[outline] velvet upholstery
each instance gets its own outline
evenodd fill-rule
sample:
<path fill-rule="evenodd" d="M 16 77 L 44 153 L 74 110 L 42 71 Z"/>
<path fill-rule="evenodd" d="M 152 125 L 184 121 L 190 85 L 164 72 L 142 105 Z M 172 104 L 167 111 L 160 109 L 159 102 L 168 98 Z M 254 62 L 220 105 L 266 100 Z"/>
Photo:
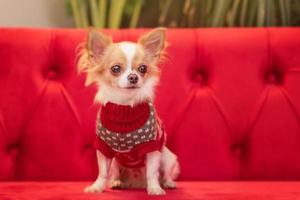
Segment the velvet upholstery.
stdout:
<path fill-rule="evenodd" d="M 300 182 L 257 182 L 253 181 L 243 182 L 192 182 L 194 181 L 180 182 L 177 190 L 167 190 L 167 196 L 150 198 L 144 190 L 111 190 L 109 189 L 103 193 L 89 194 L 82 193 L 82 188 L 89 184 L 88 182 L 17 182 L 15 183 L 7 182 L 0 184 L 0 199 L 9 200 L 21 199 L 22 200 L 35 200 L 39 199 L 46 200 L 72 200 L 76 199 L 81 200 L 127 200 L 136 200 L 134 199 L 145 200 L 153 199 L 162 200 L 160 199 L 169 200 L 250 200 L 297 200 L 300 196 Z"/>
<path fill-rule="evenodd" d="M 170 29 L 167 33 L 169 44 L 167 60 L 161 64 L 161 82 L 157 89 L 155 104 L 159 115 L 165 124 L 168 135 L 168 145 L 179 157 L 181 168 L 180 180 L 188 181 L 195 180 L 300 180 L 300 28 L 265 28 L 223 29 L 211 29 Z M 95 136 L 95 120 L 99 105 L 92 104 L 96 90 L 95 86 L 85 88 L 84 83 L 85 75 L 78 75 L 76 69 L 76 58 L 78 47 L 86 38 L 87 30 L 59 29 L 44 29 L 0 28 L 0 180 L 5 181 L 23 180 L 56 181 L 92 180 L 96 177 L 97 171 L 95 151 L 92 146 Z M 147 30 L 103 30 L 113 35 L 114 41 L 127 40 L 134 41 Z"/>

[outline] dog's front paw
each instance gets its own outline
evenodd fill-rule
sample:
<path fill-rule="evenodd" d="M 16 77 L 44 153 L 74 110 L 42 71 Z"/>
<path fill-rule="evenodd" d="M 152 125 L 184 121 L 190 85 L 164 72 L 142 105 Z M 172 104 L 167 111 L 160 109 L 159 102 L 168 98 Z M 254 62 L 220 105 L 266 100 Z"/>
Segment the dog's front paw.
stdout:
<path fill-rule="evenodd" d="M 104 188 L 105 187 L 97 184 L 93 184 L 89 186 L 87 186 L 84 190 L 84 192 L 88 193 L 92 193 L 103 192 Z"/>
<path fill-rule="evenodd" d="M 175 189 L 176 187 L 176 183 L 174 181 L 170 180 L 166 181 L 165 181 L 163 185 L 164 188 L 171 189 Z"/>
<path fill-rule="evenodd" d="M 123 182 L 122 184 L 121 180 L 114 180 L 110 183 L 112 184 L 110 185 L 112 189 L 123 189 Z"/>
<path fill-rule="evenodd" d="M 165 195 L 166 193 L 160 186 L 156 186 L 154 187 L 147 187 L 147 193 L 150 195 Z"/>

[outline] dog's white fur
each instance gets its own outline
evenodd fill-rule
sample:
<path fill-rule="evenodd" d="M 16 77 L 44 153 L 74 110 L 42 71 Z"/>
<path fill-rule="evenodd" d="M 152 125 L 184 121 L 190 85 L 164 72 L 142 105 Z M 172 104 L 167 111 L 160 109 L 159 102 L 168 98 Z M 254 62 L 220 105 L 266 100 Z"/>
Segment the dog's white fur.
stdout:
<path fill-rule="evenodd" d="M 123 91 L 122 89 L 116 88 L 111 87 L 111 86 L 99 83 L 99 89 L 95 97 L 95 102 L 100 103 L 104 105 L 108 102 L 112 102 L 121 105 L 130 105 L 132 106 L 139 103 L 140 102 L 144 101 L 146 99 L 152 101 L 154 97 L 154 90 L 151 89 L 158 84 L 158 77 L 154 77 L 150 79 L 144 82 L 144 83 L 139 90 L 131 91 Z"/>
<path fill-rule="evenodd" d="M 115 159 L 110 159 L 104 156 L 101 152 L 97 150 L 97 159 L 99 170 L 98 176 L 95 182 L 91 185 L 85 188 L 85 192 L 101 192 L 105 189 L 107 181 L 110 177 L 111 187 L 114 188 L 141 187 L 146 186 L 148 194 L 153 195 L 163 195 L 165 192 L 160 185 L 161 181 L 165 188 L 175 188 L 175 184 L 174 180 L 177 176 L 179 172 L 179 167 L 176 155 L 171 152 L 165 145 L 161 152 L 157 151 L 151 152 L 146 155 L 145 169 L 141 169 L 142 174 L 140 180 L 137 181 L 130 177 L 131 169 L 125 169 L 121 166 L 118 163 Z M 133 59 L 136 53 L 139 44 L 130 42 L 120 42 L 117 48 L 121 49 L 125 56 L 127 61 L 124 72 L 120 76 L 117 82 L 117 86 L 113 86 L 107 83 L 100 78 L 95 81 L 99 86 L 99 90 L 96 95 L 95 101 L 104 105 L 108 102 L 124 105 L 132 105 L 145 101 L 153 101 L 154 93 L 154 88 L 158 81 L 158 76 L 154 76 L 144 79 L 132 68 L 133 64 Z M 130 73 L 135 73 L 139 78 L 137 85 L 138 89 L 126 89 L 130 84 L 127 77 Z M 158 29 L 151 32 L 161 37 L 160 40 L 164 40 L 164 35 L 160 36 L 159 34 L 165 34 L 163 29 Z M 127 173 L 127 179 L 122 180 L 120 171 L 121 169 Z"/>
<path fill-rule="evenodd" d="M 125 72 L 121 75 L 119 80 L 118 82 L 118 86 L 121 88 L 125 88 L 129 86 L 129 80 L 128 82 L 127 77 L 130 73 L 134 73 L 133 68 L 132 70 L 132 65 L 133 57 L 135 56 L 136 52 L 137 45 L 133 43 L 127 42 L 123 42 L 121 43 L 120 44 L 120 49 L 122 50 L 126 57 L 127 62 L 125 68 L 126 66 L 126 68 Z M 140 74 L 135 73 L 139 76 L 139 80 L 141 77 L 138 75 Z M 140 87 L 140 85 L 143 83 L 138 82 Z"/>

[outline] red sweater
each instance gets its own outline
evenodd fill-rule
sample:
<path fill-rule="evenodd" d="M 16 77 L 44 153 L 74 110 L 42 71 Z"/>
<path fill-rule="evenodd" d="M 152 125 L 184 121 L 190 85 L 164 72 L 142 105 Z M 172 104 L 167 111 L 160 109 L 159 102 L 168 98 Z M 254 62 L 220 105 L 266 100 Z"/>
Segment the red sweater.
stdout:
<path fill-rule="evenodd" d="M 103 153 L 106 157 L 113 158 L 113 157 L 122 165 L 126 167 L 140 167 L 144 166 L 145 155 L 150 152 L 158 150 L 160 151 L 165 141 L 165 136 L 163 128 L 155 113 L 152 103 L 144 102 L 133 107 L 108 103 L 103 107 L 99 113 L 97 121 L 97 136 L 95 142 L 94 147 Z"/>

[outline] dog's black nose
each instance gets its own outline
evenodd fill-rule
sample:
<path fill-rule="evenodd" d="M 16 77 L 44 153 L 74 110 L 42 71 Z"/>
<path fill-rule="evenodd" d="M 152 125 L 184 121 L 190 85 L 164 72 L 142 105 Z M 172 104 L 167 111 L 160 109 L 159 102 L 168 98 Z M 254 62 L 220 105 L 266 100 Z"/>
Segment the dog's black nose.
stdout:
<path fill-rule="evenodd" d="M 138 81 L 138 76 L 135 74 L 129 74 L 127 78 L 130 83 L 132 84 L 136 84 Z"/>

